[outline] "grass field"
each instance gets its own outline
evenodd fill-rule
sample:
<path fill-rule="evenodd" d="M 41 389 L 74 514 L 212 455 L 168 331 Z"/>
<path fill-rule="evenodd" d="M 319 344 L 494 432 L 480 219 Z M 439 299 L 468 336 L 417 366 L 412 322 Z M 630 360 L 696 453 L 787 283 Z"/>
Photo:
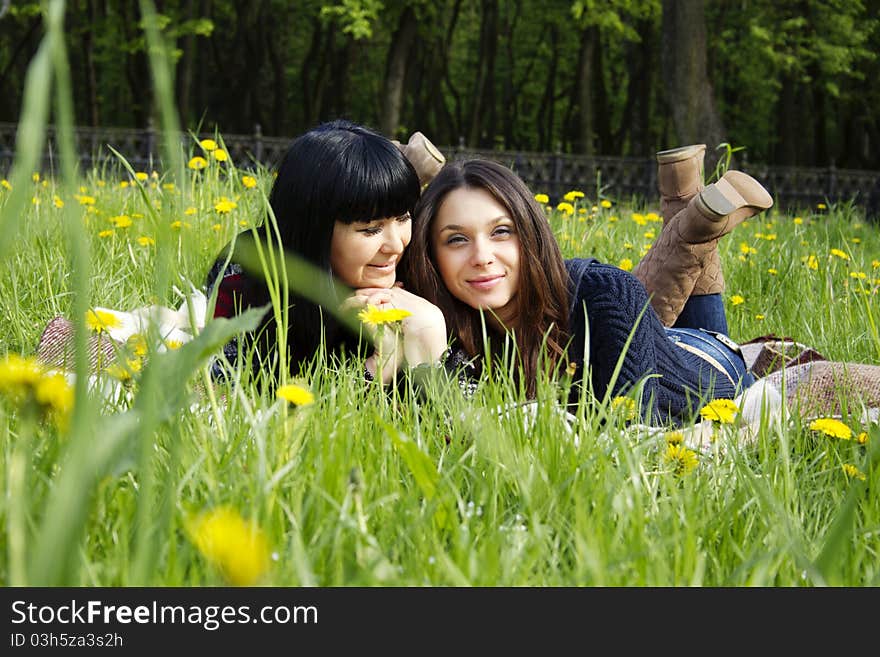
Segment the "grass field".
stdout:
<path fill-rule="evenodd" d="M 718 427 L 724 453 L 668 455 L 666 440 L 629 431 L 620 408 L 586 405 L 575 437 L 545 404 L 530 428 L 517 415 L 499 416 L 495 408 L 516 398 L 508 381 L 487 382 L 471 402 L 452 392 L 417 402 L 362 384 L 357 362 L 316 368 L 302 384 L 314 394 L 314 403 L 300 406 L 263 395 L 253 386 L 216 387 L 214 395 L 204 395 L 208 350 L 196 354 L 184 348 L 154 358 L 127 383 L 132 399 L 107 402 L 78 390 L 73 414 L 65 421 L 9 393 L 1 400 L 3 584 L 166 585 L 246 584 L 287 585 L 856 585 L 876 585 L 880 502 L 872 492 L 879 478 L 870 453 L 880 437 L 876 427 L 849 424 L 868 441 L 835 439 L 793 423 L 763 432 L 754 446 L 737 445 L 733 429 Z M 154 172 L 90 171 L 80 177 L 74 190 L 36 174 L 25 181 L 27 202 L 0 272 L 0 310 L 7 326 L 0 339 L 0 355 L 33 355 L 43 327 L 54 315 L 75 316 L 75 267 L 88 266 L 86 305 L 128 310 L 154 303 L 180 305 L 171 287 L 201 286 L 209 264 L 233 233 L 262 219 L 271 172 L 242 172 L 193 141 L 191 156 L 205 157 L 174 184 Z M 879 362 L 880 342 L 877 338 L 880 231 L 851 207 L 830 207 L 783 214 L 773 210 L 746 223 L 722 241 L 731 334 L 741 339 L 771 332 L 798 338 L 833 359 Z M 615 199 L 595 199 L 586 189 L 584 198 L 551 199 L 547 212 L 566 256 L 591 255 L 626 268 L 636 261 L 661 228 L 656 207 L 629 207 Z M 76 262 L 70 244 L 70 221 L 82 239 L 86 259 Z M 7 209 L 14 187 L 5 181 L 0 189 L 0 211 Z M 558 388 L 544 381 L 542 400 L 559 396 Z"/>
<path fill-rule="evenodd" d="M 718 426 L 715 450 L 698 453 L 668 443 L 669 437 L 628 430 L 625 405 L 584 403 L 574 433 L 552 408 L 565 389 L 542 380 L 535 422 L 496 409 L 519 398 L 504 376 L 484 383 L 473 401 L 441 386 L 427 399 L 363 384 L 360 362 L 318 363 L 302 382 L 297 404 L 263 394 L 253 384 L 211 385 L 208 359 L 249 320 L 209 322 L 197 339 L 162 353 L 148 349 L 114 398 L 92 393 L 81 375 L 73 388 L 34 367 L 33 357 L 44 325 L 58 314 L 76 321 L 80 373 L 83 369 L 89 308 L 129 310 L 153 304 L 177 307 L 182 300 L 173 289 L 199 288 L 214 256 L 233 234 L 263 219 L 271 171 L 246 173 L 193 139 L 184 153 L 166 143 L 166 166 L 156 173 L 113 167 L 98 171 L 75 171 L 72 104 L 64 45 L 63 3 L 51 2 L 46 9 L 47 36 L 30 66 L 14 168 L 0 184 L 0 471 L 2 479 L 0 585 L 198 586 L 222 584 L 352 586 L 749 586 L 880 585 L 879 429 L 846 416 L 850 440 L 812 431 L 797 420 L 764 428 L 755 443 L 743 446 L 733 425 Z M 880 363 L 880 229 L 848 205 L 781 213 L 774 209 L 740 226 L 720 243 L 727 281 L 726 299 L 732 336 L 741 341 L 767 332 L 794 337 L 833 359 Z M 601 198 L 586 185 L 583 198 L 548 199 L 548 216 L 566 256 L 587 255 L 629 268 L 661 229 L 655 207 L 629 207 L 625 199 Z M 168 65 L 149 19 L 146 33 L 161 126 L 167 135 L 176 130 Z M 49 116 L 58 127 L 56 174 L 36 173 Z"/>

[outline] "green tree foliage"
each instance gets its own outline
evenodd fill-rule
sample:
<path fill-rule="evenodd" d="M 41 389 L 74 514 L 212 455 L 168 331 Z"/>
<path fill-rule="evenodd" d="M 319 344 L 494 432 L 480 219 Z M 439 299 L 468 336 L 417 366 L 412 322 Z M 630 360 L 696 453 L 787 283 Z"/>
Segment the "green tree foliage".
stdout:
<path fill-rule="evenodd" d="M 161 31 L 174 48 L 176 102 L 183 127 L 249 134 L 259 124 L 264 135 L 292 136 L 322 120 L 344 116 L 379 128 L 402 140 L 415 130 L 425 131 L 440 145 L 466 144 L 480 147 L 642 156 L 680 142 L 671 119 L 673 105 L 684 101 L 665 89 L 662 64 L 672 45 L 664 40 L 661 0 L 300 0 L 168 0 L 157 4 Z M 745 147 L 743 156 L 754 162 L 880 169 L 880 89 L 872 83 L 880 73 L 880 0 L 716 0 L 705 3 L 708 76 L 727 143 Z M 70 0 L 67 4 L 66 31 L 72 64 L 76 119 L 79 125 L 145 127 L 156 114 L 137 1 Z M 42 36 L 41 3 L 14 1 L 0 18 L 0 121 L 17 122 L 26 68 Z"/>

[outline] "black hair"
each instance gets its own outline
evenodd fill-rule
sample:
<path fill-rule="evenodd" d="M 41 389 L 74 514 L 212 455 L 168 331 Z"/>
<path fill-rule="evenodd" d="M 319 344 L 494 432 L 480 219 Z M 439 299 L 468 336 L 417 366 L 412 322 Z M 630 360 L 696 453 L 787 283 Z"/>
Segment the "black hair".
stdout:
<path fill-rule="evenodd" d="M 280 239 L 285 251 L 300 256 L 327 273 L 327 279 L 309 282 L 310 285 L 331 287 L 330 248 L 335 221 L 349 224 L 402 215 L 412 211 L 420 195 L 419 178 L 412 165 L 389 139 L 364 126 L 345 120 L 334 120 L 317 126 L 292 141 L 279 166 L 269 199 Z M 330 352 L 358 348 L 359 338 L 334 319 L 332 314 L 291 291 L 289 301 L 288 347 L 292 374 L 312 360 L 323 343 Z M 277 342 L 273 313 L 269 310 L 258 333 L 256 360 L 264 367 L 269 364 Z M 264 241 L 277 245 L 272 218 L 268 216 L 258 232 Z M 261 283 L 251 295 L 252 305 L 262 305 L 269 302 L 268 290 Z"/>

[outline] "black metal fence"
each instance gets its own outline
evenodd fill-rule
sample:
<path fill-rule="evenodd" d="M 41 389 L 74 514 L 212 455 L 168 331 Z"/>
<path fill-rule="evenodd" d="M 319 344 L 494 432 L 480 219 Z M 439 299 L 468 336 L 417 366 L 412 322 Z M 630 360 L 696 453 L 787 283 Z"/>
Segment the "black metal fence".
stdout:
<path fill-rule="evenodd" d="M 460 144 L 456 146 L 438 146 L 449 160 L 479 157 L 495 160 L 513 168 L 535 192 L 547 193 L 555 203 L 568 191 L 579 190 L 595 200 L 600 194 L 613 199 L 636 199 L 651 203 L 656 202 L 656 162 L 651 158 L 573 155 L 562 153 L 501 151 L 470 149 Z M 815 208 L 818 203 L 851 202 L 864 210 L 866 218 L 875 221 L 880 220 L 880 171 L 838 169 L 834 167 L 818 168 L 772 166 L 740 161 L 737 166 L 760 180 L 772 194 L 779 207 L 793 212 Z M 143 130 L 108 128 L 76 128 L 75 141 L 83 170 L 95 167 L 117 168 L 119 160 L 107 146 L 111 146 L 125 157 L 136 170 L 158 169 L 162 135 L 150 127 Z M 257 125 L 253 135 L 223 134 L 222 138 L 229 155 L 239 168 L 248 169 L 261 164 L 271 167 L 279 162 L 290 142 L 288 137 L 265 137 Z M 5 175 L 11 166 L 15 151 L 16 124 L 0 123 L 0 175 Z M 44 171 L 51 171 L 57 158 L 54 129 L 50 127 L 43 162 Z M 179 140 L 185 149 L 195 147 L 196 136 L 182 132 Z M 214 134 L 200 134 L 197 138 L 214 137 Z"/>

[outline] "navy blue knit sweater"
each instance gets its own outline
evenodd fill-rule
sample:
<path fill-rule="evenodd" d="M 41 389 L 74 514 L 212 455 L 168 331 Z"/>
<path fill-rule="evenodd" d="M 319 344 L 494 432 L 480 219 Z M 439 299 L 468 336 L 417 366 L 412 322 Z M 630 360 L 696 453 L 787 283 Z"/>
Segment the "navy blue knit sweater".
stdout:
<path fill-rule="evenodd" d="M 572 300 L 570 318 L 571 341 L 568 352 L 570 361 L 583 365 L 585 347 L 588 338 L 589 380 L 596 398 L 602 399 L 608 390 L 617 362 L 624 353 L 622 367 L 614 384 L 612 396 L 624 394 L 639 382 L 645 381 L 642 399 L 646 406 L 646 421 L 657 422 L 686 420 L 712 398 L 732 398 L 735 392 L 732 384 L 701 358 L 675 345 L 651 307 L 646 289 L 632 274 L 613 266 L 590 259 L 573 259 L 565 262 L 571 279 Z M 625 351 L 625 345 L 632 332 L 632 339 Z"/>

